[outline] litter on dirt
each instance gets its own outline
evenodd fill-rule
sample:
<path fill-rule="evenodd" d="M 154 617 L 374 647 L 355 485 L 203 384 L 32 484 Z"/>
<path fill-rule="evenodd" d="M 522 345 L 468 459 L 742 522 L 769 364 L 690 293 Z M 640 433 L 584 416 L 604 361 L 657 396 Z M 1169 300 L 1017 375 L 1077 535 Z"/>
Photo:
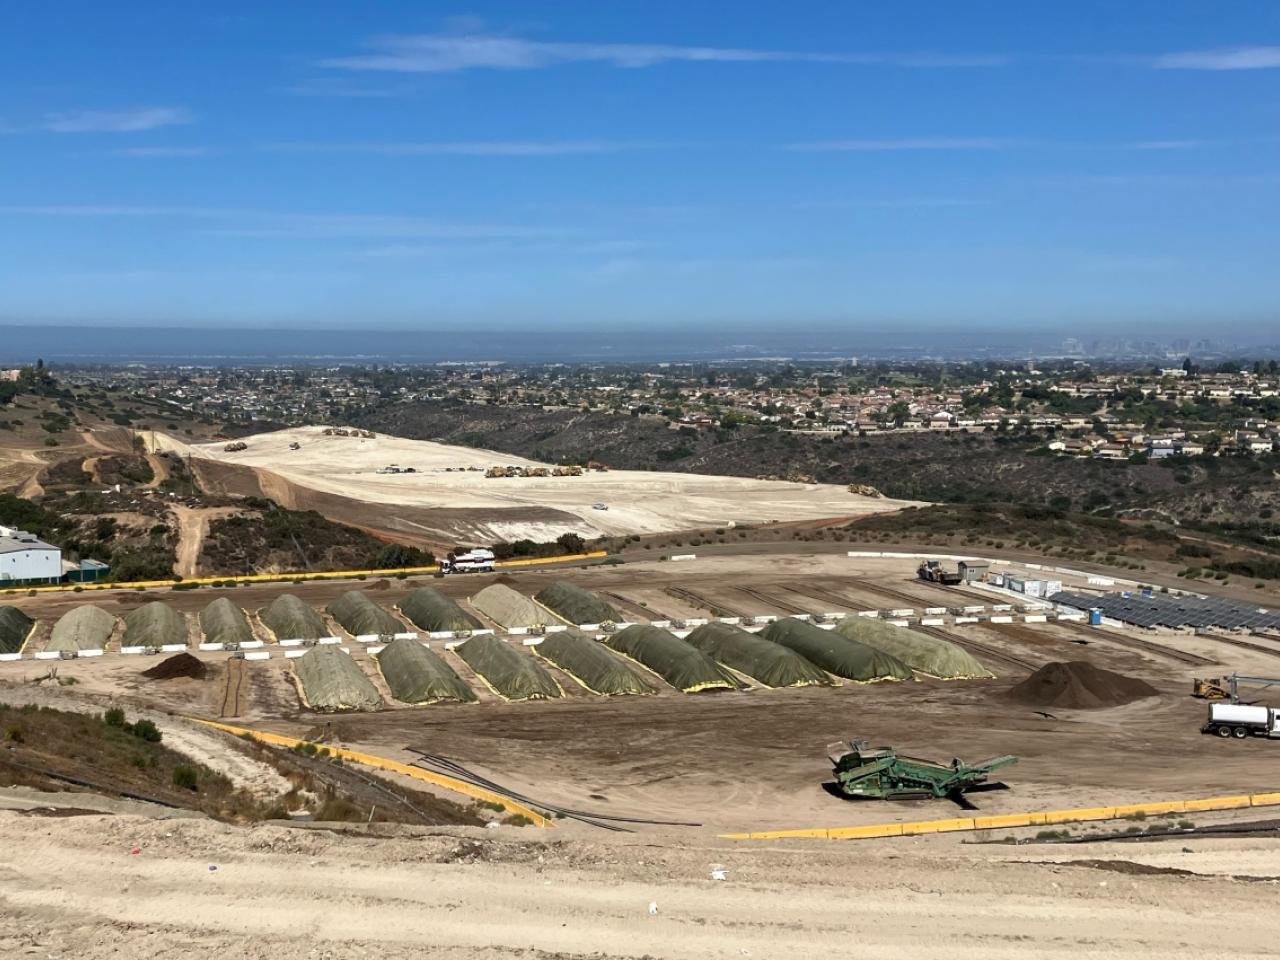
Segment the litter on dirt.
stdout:
<path fill-rule="evenodd" d="M 1095 709 L 1122 705 L 1144 698 L 1158 695 L 1158 690 L 1141 679 L 1130 677 L 1097 667 L 1087 662 L 1049 662 L 1008 692 L 1009 699 L 1032 706 L 1083 709 Z"/>

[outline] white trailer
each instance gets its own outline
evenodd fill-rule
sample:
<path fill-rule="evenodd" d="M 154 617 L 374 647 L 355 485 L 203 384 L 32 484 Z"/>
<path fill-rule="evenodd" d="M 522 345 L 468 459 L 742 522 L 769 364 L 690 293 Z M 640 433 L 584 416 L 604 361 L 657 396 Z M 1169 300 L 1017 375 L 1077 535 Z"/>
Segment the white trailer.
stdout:
<path fill-rule="evenodd" d="M 456 554 L 441 561 L 440 566 L 441 572 L 445 574 L 475 572 L 493 572 L 495 568 L 495 555 L 491 550 L 483 549 L 476 549 L 460 554 Z"/>
<path fill-rule="evenodd" d="M 1208 719 L 1201 731 L 1224 738 L 1232 737 L 1244 739 L 1250 736 L 1259 736 L 1271 738 L 1280 738 L 1280 709 L 1259 705 L 1247 705 L 1219 702 L 1208 705 Z"/>

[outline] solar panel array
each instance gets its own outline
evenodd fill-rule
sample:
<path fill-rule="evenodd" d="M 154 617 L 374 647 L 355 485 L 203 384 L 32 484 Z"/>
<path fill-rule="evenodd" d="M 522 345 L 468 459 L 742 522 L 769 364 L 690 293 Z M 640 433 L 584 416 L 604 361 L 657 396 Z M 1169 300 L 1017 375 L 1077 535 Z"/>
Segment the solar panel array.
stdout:
<path fill-rule="evenodd" d="M 1280 630 L 1280 610 L 1263 608 L 1238 601 L 1194 596 L 1157 594 L 1150 596 L 1122 593 L 1095 595 L 1067 591 L 1047 598 L 1053 602 L 1084 610 L 1100 608 L 1105 617 L 1145 627 L 1240 629 L 1251 630 Z"/>

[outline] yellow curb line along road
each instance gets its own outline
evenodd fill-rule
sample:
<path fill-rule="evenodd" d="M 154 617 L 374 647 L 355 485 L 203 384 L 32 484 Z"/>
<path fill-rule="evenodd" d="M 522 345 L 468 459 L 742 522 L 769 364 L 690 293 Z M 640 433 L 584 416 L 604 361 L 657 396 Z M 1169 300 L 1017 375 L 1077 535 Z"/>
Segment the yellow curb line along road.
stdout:
<path fill-rule="evenodd" d="M 872 839 L 949 832 L 968 831 L 1121 819 L 1136 816 L 1156 816 L 1165 814 L 1220 811 L 1249 808 L 1280 806 L 1280 793 L 1261 793 L 1175 801 L 1166 801 L 1107 807 L 1085 808 L 1051 811 L 846 827 L 817 828 L 722 834 L 721 839 L 758 840 L 808 838 L 839 840 L 848 839 Z"/>
<path fill-rule="evenodd" d="M 224 584 L 231 586 L 253 583 L 288 582 L 296 584 L 315 581 L 351 579 L 371 576 L 392 577 L 402 574 L 409 575 L 432 574 L 438 572 L 439 566 L 428 566 L 370 570 L 357 570 L 261 574 L 143 581 L 107 581 L 89 584 L 60 584 L 32 587 L 17 587 L 5 588 L 4 592 L 38 592 L 74 592 L 78 589 L 83 592 L 119 589 L 130 589 L 195 585 Z M 594 551 L 589 553 L 499 561 L 494 565 L 501 568 L 545 565 L 603 558 L 607 556 L 607 551 Z"/>
<path fill-rule="evenodd" d="M 327 744 L 317 744 L 329 750 L 330 754 L 351 762 L 407 776 L 480 801 L 499 804 L 513 814 L 523 815 L 539 827 L 547 828 L 556 826 L 552 820 L 539 811 L 497 793 L 452 777 L 427 771 L 398 761 Z M 291 748 L 310 741 L 279 734 L 245 728 L 194 717 L 187 717 L 194 722 L 238 736 L 246 736 L 267 744 Z"/>

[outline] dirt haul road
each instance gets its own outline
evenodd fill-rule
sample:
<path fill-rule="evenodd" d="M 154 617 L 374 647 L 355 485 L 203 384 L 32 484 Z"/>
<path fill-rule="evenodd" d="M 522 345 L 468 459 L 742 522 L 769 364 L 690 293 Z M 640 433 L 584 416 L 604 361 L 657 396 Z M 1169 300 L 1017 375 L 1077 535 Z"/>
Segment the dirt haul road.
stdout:
<path fill-rule="evenodd" d="M 571 531 L 586 537 L 658 533 L 701 527 L 853 516 L 901 509 L 908 502 L 854 495 L 842 486 L 642 471 L 591 472 L 579 477 L 487 478 L 483 472 L 491 466 L 538 467 L 547 465 L 502 453 L 380 435 L 375 438 L 325 435 L 321 427 L 304 427 L 247 437 L 244 451 L 227 452 L 224 444 L 189 445 L 165 434 L 148 434 L 152 446 L 191 457 L 202 482 L 232 492 L 255 480 L 262 493 L 288 506 L 312 506 L 340 521 L 369 527 L 359 503 L 391 517 L 378 520 L 388 532 L 418 532 L 446 541 L 467 537 L 480 542 L 526 538 L 543 541 Z M 412 473 L 377 473 L 393 465 L 413 468 Z"/>
<path fill-rule="evenodd" d="M 761 958 L 799 960 L 855 950 L 859 958 L 994 960 L 1018 957 L 1208 957 L 1220 952 L 1222 930 L 1229 930 L 1233 957 L 1274 957 L 1273 885 L 1234 881 L 1230 875 L 1261 878 L 1280 874 L 1280 853 L 1266 840 L 1186 840 L 1136 845 L 972 847 L 944 837 L 854 845 L 793 842 L 787 845 L 660 845 L 648 840 L 613 844 L 530 836 L 526 829 L 398 831 L 400 838 L 378 839 L 264 826 L 245 828 L 204 821 L 95 816 L 49 819 L 0 811 L 4 882 L 0 892 L 0 948 L 5 956 L 175 958 L 199 953 L 224 959 L 431 958 Z M 727 879 L 712 880 L 711 869 L 723 865 Z"/>

